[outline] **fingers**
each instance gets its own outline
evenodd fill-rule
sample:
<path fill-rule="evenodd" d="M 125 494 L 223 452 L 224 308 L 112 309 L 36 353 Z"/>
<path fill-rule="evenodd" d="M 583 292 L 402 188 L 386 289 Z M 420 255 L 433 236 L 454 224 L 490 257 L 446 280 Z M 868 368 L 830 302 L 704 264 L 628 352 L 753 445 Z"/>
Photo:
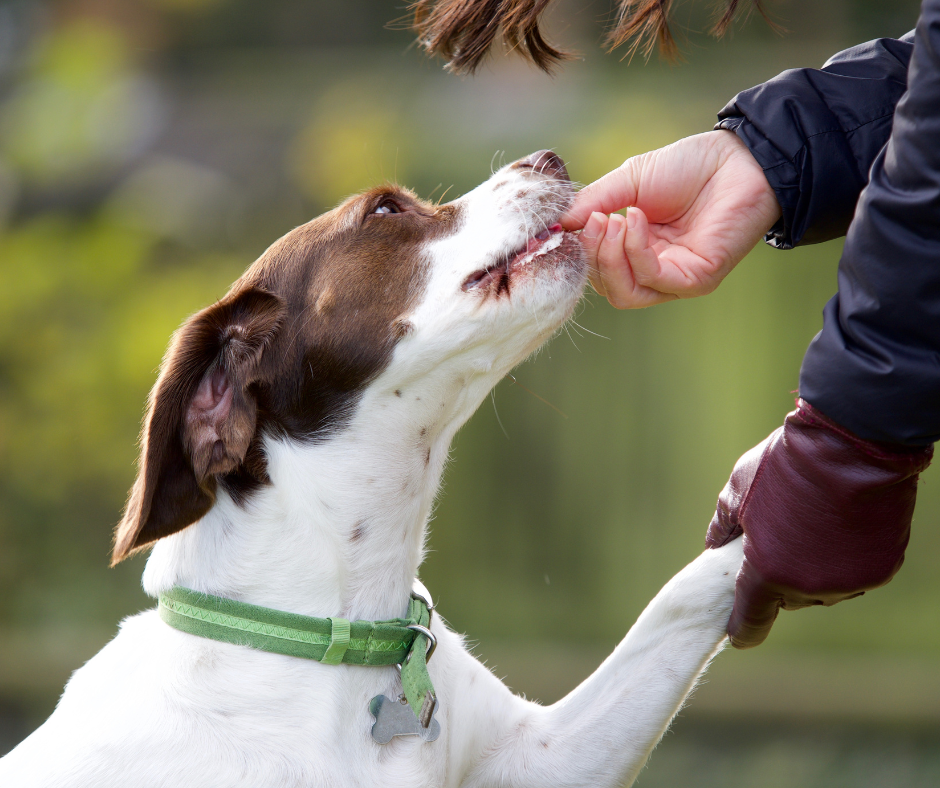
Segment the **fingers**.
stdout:
<path fill-rule="evenodd" d="M 661 292 L 666 292 L 659 284 L 661 276 L 661 265 L 657 254 L 650 245 L 649 225 L 645 213 L 636 207 L 627 208 L 626 217 L 626 230 L 622 248 L 628 260 L 637 285 L 648 287 Z"/>
<path fill-rule="evenodd" d="M 706 536 L 706 548 L 711 549 L 719 548 L 740 537 L 743 533 L 742 527 L 738 524 L 732 523 L 727 515 L 727 510 L 719 500 L 718 508 L 709 525 Z"/>
<path fill-rule="evenodd" d="M 767 637 L 779 612 L 781 597 L 768 589 L 761 578 L 745 559 L 737 578 L 735 600 L 728 626 L 728 631 L 733 647 L 740 649 L 751 648 L 761 644 Z"/>
<path fill-rule="evenodd" d="M 596 266 L 593 272 L 595 278 L 599 280 L 607 298 L 616 308 L 625 308 L 634 289 L 635 283 L 629 260 L 625 254 L 624 247 L 627 225 L 624 216 L 615 213 L 608 218 L 604 235 L 598 239 L 594 261 Z"/>
<path fill-rule="evenodd" d="M 606 297 L 607 293 L 598 268 L 597 257 L 599 246 L 604 239 L 609 223 L 609 217 L 599 213 L 595 213 L 590 216 L 579 237 L 586 254 L 591 285 L 598 294 Z"/>
<path fill-rule="evenodd" d="M 655 253 L 648 245 L 648 225 L 641 211 L 631 208 L 626 218 L 618 213 L 608 216 L 596 212 L 590 216 L 580 236 L 587 258 L 591 283 L 598 293 L 606 297 L 616 309 L 641 308 L 676 299 L 674 294 L 659 292 L 655 287 L 648 287 L 638 282 L 632 266 L 634 255 L 644 271 L 648 271 L 658 266 Z M 627 251 L 632 250 L 629 257 Z"/>
<path fill-rule="evenodd" d="M 766 439 L 743 454 L 735 464 L 729 480 L 719 494 L 716 510 L 707 531 L 706 546 L 711 549 L 719 547 L 739 537 L 743 532 L 741 520 L 741 511 L 755 478 L 758 474 L 761 464 L 773 442 L 782 434 L 782 428 L 778 428 Z"/>
<path fill-rule="evenodd" d="M 585 187 L 576 195 L 572 205 L 559 221 L 566 230 L 572 231 L 584 228 L 593 213 L 610 214 L 636 203 L 639 177 L 639 170 L 630 159 L 618 168 Z"/>

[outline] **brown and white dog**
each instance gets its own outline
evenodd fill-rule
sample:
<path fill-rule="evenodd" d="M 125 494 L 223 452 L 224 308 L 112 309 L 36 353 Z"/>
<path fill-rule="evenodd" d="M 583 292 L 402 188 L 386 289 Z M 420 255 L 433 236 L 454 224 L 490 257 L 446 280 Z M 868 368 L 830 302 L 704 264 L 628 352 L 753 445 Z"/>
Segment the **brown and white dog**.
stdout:
<path fill-rule="evenodd" d="M 574 193 L 561 160 L 546 150 L 503 168 L 477 189 L 447 205 L 432 205 L 397 187 L 374 188 L 286 235 L 265 252 L 221 301 L 189 319 L 172 339 L 144 424 L 140 471 L 115 539 L 114 562 L 154 542 L 142 583 L 154 597 L 174 585 L 304 615 L 383 620 L 403 615 L 422 556 L 426 526 L 453 435 L 501 378 L 560 328 L 581 296 L 586 268 L 578 240 L 556 224 Z M 605 664 L 567 697 L 547 708 L 515 696 L 471 655 L 437 616 L 432 627 L 440 645 L 428 667 L 440 702 L 441 736 L 431 743 L 411 735 L 380 746 L 371 737 L 370 698 L 402 692 L 396 669 L 323 664 L 196 637 L 170 628 L 151 610 L 125 620 L 117 637 L 72 677 L 53 716 L 0 763 L 0 785 L 6 787 L 211 786 L 613 786 L 631 782 L 723 640 L 741 557 L 740 541 L 704 554 L 667 584 Z"/>

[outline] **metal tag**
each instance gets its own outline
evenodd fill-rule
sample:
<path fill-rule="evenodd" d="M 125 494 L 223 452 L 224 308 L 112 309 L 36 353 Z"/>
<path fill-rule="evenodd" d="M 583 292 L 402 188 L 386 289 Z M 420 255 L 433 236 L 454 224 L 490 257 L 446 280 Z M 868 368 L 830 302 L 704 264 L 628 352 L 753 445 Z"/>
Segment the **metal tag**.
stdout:
<path fill-rule="evenodd" d="M 402 695 L 396 702 L 383 695 L 378 695 L 371 700 L 369 707 L 370 712 L 375 719 L 371 732 L 373 739 L 380 744 L 388 744 L 394 736 L 403 736 L 416 735 L 428 742 L 434 741 L 439 737 L 441 730 L 440 723 L 432 716 L 429 726 L 424 728 Z M 433 712 L 436 713 L 439 703 Z"/>

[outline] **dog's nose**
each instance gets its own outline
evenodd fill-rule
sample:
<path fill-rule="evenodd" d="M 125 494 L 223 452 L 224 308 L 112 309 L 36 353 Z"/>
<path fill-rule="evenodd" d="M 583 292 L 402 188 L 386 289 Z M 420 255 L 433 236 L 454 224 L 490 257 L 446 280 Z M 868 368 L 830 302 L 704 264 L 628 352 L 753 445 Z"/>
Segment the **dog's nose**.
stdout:
<path fill-rule="evenodd" d="M 523 159 L 520 160 L 513 165 L 514 168 L 523 168 L 532 169 L 540 173 L 566 180 L 570 179 L 563 160 L 551 150 L 540 150 Z"/>

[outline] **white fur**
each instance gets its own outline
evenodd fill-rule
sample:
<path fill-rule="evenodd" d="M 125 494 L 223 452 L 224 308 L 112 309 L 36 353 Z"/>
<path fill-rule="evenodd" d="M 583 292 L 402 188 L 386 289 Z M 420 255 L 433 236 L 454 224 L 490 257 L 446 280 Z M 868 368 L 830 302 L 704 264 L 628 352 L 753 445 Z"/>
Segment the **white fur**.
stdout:
<path fill-rule="evenodd" d="M 72 677 L 52 718 L 0 762 L 0 786 L 17 787 L 278 786 L 613 786 L 631 782 L 723 640 L 741 559 L 740 542 L 705 553 L 670 581 L 603 665 L 568 697 L 546 708 L 515 696 L 466 650 L 461 639 L 436 616 L 432 627 L 440 643 L 428 667 L 440 701 L 441 737 L 430 744 L 408 736 L 380 746 L 370 736 L 369 700 L 381 692 L 394 699 L 402 689 L 395 668 L 331 666 L 194 637 L 174 630 L 149 611 L 125 620 L 117 637 Z M 483 299 L 460 284 L 491 255 L 518 248 L 557 218 L 568 187 L 507 168 L 460 200 L 462 220 L 456 233 L 427 245 L 430 274 L 424 298 L 408 318 L 415 328 L 398 344 L 390 365 L 367 387 L 350 423 L 326 442 L 310 444 L 268 437 L 264 445 L 271 482 L 240 508 L 223 493 L 203 520 L 156 544 L 146 566 L 144 588 L 153 596 L 175 584 L 300 614 L 370 619 L 401 616 L 423 555 L 426 526 L 453 435 L 502 376 L 549 337 L 570 314 L 583 286 L 583 263 L 542 265 L 536 257 L 514 281 L 511 297 Z M 547 191 L 558 199 L 548 207 L 534 199 Z M 562 241 L 551 237 L 542 250 Z"/>

